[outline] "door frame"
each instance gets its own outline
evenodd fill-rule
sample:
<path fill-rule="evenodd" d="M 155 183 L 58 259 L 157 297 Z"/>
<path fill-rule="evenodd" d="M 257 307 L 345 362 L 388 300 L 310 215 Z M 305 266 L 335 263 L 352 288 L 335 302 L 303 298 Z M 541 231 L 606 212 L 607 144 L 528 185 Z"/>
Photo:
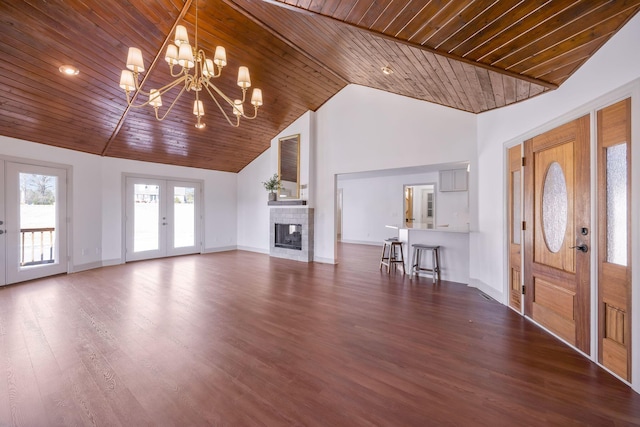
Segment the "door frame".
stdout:
<path fill-rule="evenodd" d="M 631 183 L 640 182 L 640 78 L 594 99 L 557 117 L 503 143 L 502 154 L 503 216 L 503 257 L 502 304 L 509 306 L 508 246 L 509 240 L 509 226 L 506 220 L 508 205 L 508 149 L 513 146 L 588 114 L 590 115 L 590 154 L 591 176 L 591 219 L 592 235 L 598 236 L 599 230 L 597 222 L 597 127 L 597 111 L 627 98 L 631 98 Z M 598 363 L 598 319 L 597 262 L 598 250 L 597 245 L 592 245 L 591 258 L 591 320 L 590 324 L 591 340 L 590 356 L 571 346 L 577 351 L 633 388 L 635 392 L 640 393 L 640 328 L 633 328 L 632 333 L 632 374 L 631 381 L 626 381 Z M 631 319 L 633 326 L 640 323 L 640 251 L 640 186 L 634 186 L 631 198 L 631 250 L 633 255 L 632 262 L 631 286 L 632 292 L 631 304 L 632 310 Z M 564 342 L 565 340 L 536 323 L 548 332 Z"/>
<path fill-rule="evenodd" d="M 520 201 L 519 206 L 521 215 L 519 223 L 524 222 L 524 170 L 522 164 L 522 160 L 524 157 L 524 141 L 521 142 L 513 143 L 504 146 L 504 158 L 503 162 L 506 167 L 505 172 L 504 186 L 505 201 L 504 205 L 505 231 L 505 264 L 506 268 L 504 298 L 504 304 L 511 309 L 519 314 L 524 315 L 524 300 L 521 294 L 520 306 L 520 310 L 517 310 L 511 306 L 510 296 L 511 288 L 510 278 L 511 276 L 511 248 L 512 226 L 511 221 L 512 207 L 510 206 L 511 194 L 511 165 L 510 150 L 516 147 L 519 147 L 521 163 L 520 170 Z M 524 249 L 524 230 L 519 225 L 520 239 L 520 289 L 523 290 L 524 280 Z"/>
<path fill-rule="evenodd" d="M 66 253 L 59 256 L 65 256 L 66 260 L 61 259 L 61 263 L 65 262 L 65 274 L 69 274 L 73 272 L 73 209 L 73 166 L 71 165 L 28 158 L 5 155 L 0 154 L 0 160 L 3 164 L 2 171 L 2 180 L 1 184 L 3 188 L 0 194 L 3 198 L 3 202 L 0 205 L 0 215 L 6 219 L 6 196 L 4 188 L 6 184 L 6 162 L 18 163 L 30 165 L 59 169 L 64 169 L 66 172 L 66 203 L 65 207 L 66 213 Z M 0 241 L 2 247 L 0 250 L 0 260 L 3 264 L 4 268 L 0 268 L 0 286 L 7 285 L 6 258 L 7 254 L 6 247 L 6 238 Z M 0 225 L 1 230 L 6 229 Z"/>
<path fill-rule="evenodd" d="M 204 244 L 205 228 L 204 215 L 205 211 L 204 194 L 205 190 L 204 185 L 204 180 L 188 178 L 154 175 L 122 172 L 121 177 L 121 257 L 120 264 L 126 263 L 127 238 L 126 233 L 126 217 L 127 213 L 126 208 L 126 190 L 127 178 L 143 179 L 162 180 L 168 182 L 194 183 L 200 185 L 200 201 L 196 207 L 196 212 L 197 216 L 196 223 L 196 239 L 200 239 L 198 246 L 200 250 L 196 252 L 202 255 L 205 251 Z M 169 256 L 178 256 L 176 255 L 166 255 Z"/>

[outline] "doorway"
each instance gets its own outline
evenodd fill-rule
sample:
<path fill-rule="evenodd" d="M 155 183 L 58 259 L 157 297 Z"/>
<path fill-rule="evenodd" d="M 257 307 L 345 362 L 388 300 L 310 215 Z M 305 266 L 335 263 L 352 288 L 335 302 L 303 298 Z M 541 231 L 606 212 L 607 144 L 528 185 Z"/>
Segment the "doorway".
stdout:
<path fill-rule="evenodd" d="M 68 272 L 67 227 L 67 170 L 63 168 L 17 162 L 4 161 L 0 162 L 4 183 L 0 186 L 3 194 L 0 194 L 0 211 L 5 212 L 5 221 L 0 223 L 1 232 L 5 237 L 0 254 L 0 263 L 2 267 L 0 278 L 1 284 L 10 284 Z"/>
<path fill-rule="evenodd" d="M 406 226 L 412 226 L 417 223 L 428 228 L 433 228 L 435 223 L 435 183 L 428 184 L 404 185 L 404 221 Z"/>
<path fill-rule="evenodd" d="M 342 241 L 343 205 L 343 191 L 342 187 L 337 189 L 336 208 L 336 237 L 338 242 Z"/>
<path fill-rule="evenodd" d="M 201 196 L 201 182 L 179 181 L 139 177 L 126 177 L 125 182 L 125 262 L 163 257 L 198 253 L 202 251 L 200 202 Z"/>

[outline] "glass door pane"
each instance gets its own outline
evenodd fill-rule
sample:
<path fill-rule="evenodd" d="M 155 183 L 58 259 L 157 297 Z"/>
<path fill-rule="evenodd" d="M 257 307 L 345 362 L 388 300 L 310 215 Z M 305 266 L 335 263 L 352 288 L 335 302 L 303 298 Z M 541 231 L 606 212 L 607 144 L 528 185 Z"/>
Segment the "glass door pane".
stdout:
<path fill-rule="evenodd" d="M 151 178 L 145 178 L 127 177 L 125 183 L 126 198 L 125 207 L 126 214 L 125 223 L 126 246 L 125 251 L 125 261 L 148 259 L 166 256 L 166 239 L 164 229 L 166 222 L 166 212 L 164 208 L 165 190 L 166 185 L 165 181 Z"/>
<path fill-rule="evenodd" d="M 181 248 L 194 246 L 195 242 L 195 188 L 189 187 L 174 186 L 173 202 L 174 222 L 173 220 L 174 244 L 174 248 Z"/>
<path fill-rule="evenodd" d="M 58 183 L 57 176 L 20 172 L 19 176 L 20 188 L 19 222 L 20 234 L 20 268 L 32 268 L 44 264 L 55 263 L 57 257 L 55 251 L 56 227 L 57 220 L 56 215 L 56 198 Z"/>
<path fill-rule="evenodd" d="M 142 252 L 152 250 L 158 250 L 160 247 L 160 231 L 158 225 L 160 214 L 160 185 L 146 184 L 134 184 L 134 229 L 133 252 Z"/>
<path fill-rule="evenodd" d="M 628 238 L 627 231 L 627 217 L 628 207 L 627 194 L 628 190 L 627 177 L 628 173 L 627 168 L 627 142 L 615 145 L 606 148 L 605 154 L 606 176 L 606 220 L 607 252 L 606 262 L 627 266 L 627 242 Z"/>
<path fill-rule="evenodd" d="M 171 203 L 167 210 L 167 224 L 166 231 L 168 235 L 168 242 L 167 255 L 181 255 L 201 252 L 199 225 L 199 203 L 201 184 L 196 182 L 174 181 L 167 181 L 167 198 Z"/>

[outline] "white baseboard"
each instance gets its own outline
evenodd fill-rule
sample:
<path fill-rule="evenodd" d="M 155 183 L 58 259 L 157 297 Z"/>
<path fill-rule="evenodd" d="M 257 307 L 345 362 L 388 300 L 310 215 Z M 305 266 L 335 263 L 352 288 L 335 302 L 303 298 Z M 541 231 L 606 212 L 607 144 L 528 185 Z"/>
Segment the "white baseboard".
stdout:
<path fill-rule="evenodd" d="M 123 260 L 119 258 L 117 259 L 106 260 L 76 265 L 72 265 L 70 273 L 75 273 L 89 270 L 104 267 L 116 265 L 123 264 Z"/>
<path fill-rule="evenodd" d="M 100 261 L 96 261 L 94 262 L 77 265 L 73 265 L 70 273 L 75 273 L 79 272 L 103 267 L 103 263 Z"/>
<path fill-rule="evenodd" d="M 343 239 L 339 242 L 341 243 L 356 244 L 367 245 L 376 246 L 380 246 L 383 244 L 379 241 L 365 241 L 353 240 Z"/>
<path fill-rule="evenodd" d="M 325 258 L 314 256 L 313 262 L 323 263 L 328 264 L 336 264 L 338 263 L 336 259 L 330 258 Z"/>
<path fill-rule="evenodd" d="M 239 248 L 236 246 L 223 246 L 225 247 L 205 248 L 205 249 L 203 253 L 208 253 L 223 252 L 236 250 Z"/>
<path fill-rule="evenodd" d="M 237 250 L 241 250 L 246 251 L 259 253 L 268 254 L 270 253 L 269 249 L 246 246 L 239 246 L 241 245 L 237 246 Z"/>
<path fill-rule="evenodd" d="M 125 262 L 124 259 L 118 258 L 116 259 L 104 260 L 102 261 L 102 265 L 103 267 L 117 265 L 122 264 Z"/>
<path fill-rule="evenodd" d="M 477 279 L 469 278 L 469 287 L 477 288 L 478 289 L 500 303 L 506 305 L 503 293 L 496 289 Z"/>

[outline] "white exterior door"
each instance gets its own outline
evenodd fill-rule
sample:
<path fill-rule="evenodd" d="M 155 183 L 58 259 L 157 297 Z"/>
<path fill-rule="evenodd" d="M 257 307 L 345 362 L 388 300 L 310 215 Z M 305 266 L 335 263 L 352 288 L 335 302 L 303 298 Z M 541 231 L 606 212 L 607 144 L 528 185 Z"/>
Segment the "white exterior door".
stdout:
<path fill-rule="evenodd" d="M 125 185 L 126 189 L 125 218 L 125 232 L 126 236 L 125 261 L 131 261 L 169 256 L 197 253 L 201 252 L 200 211 L 201 183 L 197 182 L 167 180 L 152 178 L 127 177 Z"/>
<path fill-rule="evenodd" d="M 10 162 L 2 163 L 5 170 L 4 197 L 0 197 L 5 208 L 6 220 L 0 227 L 3 232 L 4 240 L 1 251 L 4 255 L 5 283 L 9 284 L 67 272 L 68 268 L 67 235 L 67 173 L 66 169 Z"/>

